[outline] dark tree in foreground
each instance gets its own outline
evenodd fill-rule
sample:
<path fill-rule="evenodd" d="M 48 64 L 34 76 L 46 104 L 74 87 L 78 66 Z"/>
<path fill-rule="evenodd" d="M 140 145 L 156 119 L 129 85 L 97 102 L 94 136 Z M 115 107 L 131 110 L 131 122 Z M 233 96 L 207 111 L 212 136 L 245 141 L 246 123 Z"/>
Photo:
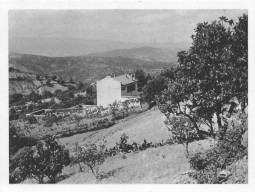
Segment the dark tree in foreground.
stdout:
<path fill-rule="evenodd" d="M 194 124 L 199 120 L 204 120 L 211 130 L 211 134 L 213 134 L 212 116 L 216 112 L 218 126 L 221 130 L 222 126 L 221 119 L 222 107 L 230 101 L 233 97 L 237 97 L 239 101 L 243 103 L 243 106 L 247 106 L 248 84 L 248 15 L 242 15 L 235 25 L 232 21 L 225 18 L 218 21 L 214 21 L 210 24 L 207 22 L 198 24 L 195 30 L 195 35 L 192 35 L 193 43 L 188 51 L 183 51 L 178 53 L 178 60 L 179 64 L 176 71 L 176 77 L 175 82 L 169 83 L 168 88 L 158 100 L 169 113 L 186 115 Z M 186 112 L 181 111 L 186 110 Z"/>
<path fill-rule="evenodd" d="M 51 183 L 55 183 L 57 175 L 61 173 L 63 168 L 70 163 L 69 152 L 55 140 L 55 138 L 51 136 L 46 136 L 43 141 L 40 141 L 35 147 L 26 147 L 17 152 L 14 156 L 11 157 L 10 162 L 10 182 L 15 183 L 20 182 L 27 178 L 35 178 L 39 183 L 43 183 L 45 177 L 48 177 Z"/>

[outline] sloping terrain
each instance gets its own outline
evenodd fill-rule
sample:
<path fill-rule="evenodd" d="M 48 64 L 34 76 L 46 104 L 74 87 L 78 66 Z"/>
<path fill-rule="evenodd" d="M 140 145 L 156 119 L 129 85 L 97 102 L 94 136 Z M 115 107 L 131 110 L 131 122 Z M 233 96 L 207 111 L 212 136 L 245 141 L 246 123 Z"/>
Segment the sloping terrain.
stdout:
<path fill-rule="evenodd" d="M 10 95 L 16 93 L 28 94 L 29 93 L 32 91 L 36 90 L 36 89 L 43 84 L 41 83 L 43 82 L 36 80 L 36 75 L 29 73 L 24 72 L 20 72 L 12 71 L 14 72 L 9 72 L 9 93 Z"/>
<path fill-rule="evenodd" d="M 138 143 L 143 143 L 145 138 L 148 142 L 160 142 L 169 138 L 169 133 L 164 123 L 165 117 L 159 110 L 150 110 L 140 114 L 136 115 L 132 115 L 124 119 L 117 124 L 109 128 L 97 131 L 76 135 L 69 137 L 60 139 L 60 142 L 65 145 L 69 148 L 73 148 L 76 142 L 80 144 L 89 144 L 96 143 L 105 139 L 107 147 L 114 147 L 115 143 L 119 142 L 121 135 L 124 133 L 129 137 L 128 142 L 130 145 L 134 141 Z"/>
<path fill-rule="evenodd" d="M 97 53 L 93 54 L 90 54 L 90 56 L 109 57 L 120 57 L 133 58 L 147 61 L 156 62 L 164 62 L 177 61 L 177 51 L 175 52 L 170 52 L 162 49 L 150 47 L 138 47 L 140 48 L 123 49 L 113 50 L 106 52 Z"/>
<path fill-rule="evenodd" d="M 186 42 L 168 43 L 133 43 L 113 41 L 101 40 L 90 40 L 80 39 L 62 38 L 44 37 L 46 38 L 40 37 L 13 37 L 9 36 L 9 51 L 12 52 L 27 54 L 40 55 L 52 57 L 61 57 L 74 56 L 87 55 L 92 53 L 105 52 L 112 50 L 124 49 L 128 49 L 142 47 L 153 47 L 162 49 L 169 48 L 176 53 L 181 50 L 185 50 L 189 47 L 190 43 Z"/>
<path fill-rule="evenodd" d="M 63 172 L 68 178 L 60 182 L 60 184 L 77 183 L 126 183 L 136 184 L 143 183 L 158 183 L 162 184 L 183 183 L 196 183 L 196 181 L 186 175 L 187 172 L 190 171 L 190 166 L 188 162 L 188 159 L 185 155 L 185 148 L 181 145 L 167 145 L 162 147 L 156 148 L 151 148 L 141 152 L 137 153 L 126 154 L 125 157 L 119 154 L 106 160 L 103 165 L 100 166 L 99 172 L 103 175 L 103 179 L 99 182 L 95 179 L 91 172 L 88 169 L 86 172 L 78 173 L 79 168 L 77 166 L 69 168 L 66 168 Z M 190 143 L 190 151 L 191 155 L 195 154 L 195 153 L 209 149 L 213 143 L 209 140 L 205 140 L 201 141 Z"/>
<path fill-rule="evenodd" d="M 85 82 L 94 82 L 107 76 L 115 74 L 118 75 L 123 74 L 128 72 L 132 72 L 137 69 L 144 69 L 146 72 L 153 73 L 164 68 L 169 68 L 175 65 L 174 63 L 160 62 L 151 62 L 130 58 L 117 57 L 115 58 L 93 57 L 89 56 L 63 57 L 52 57 L 32 55 L 19 54 L 15 53 L 9 55 L 9 66 L 18 69 L 24 70 L 38 74 L 43 75 L 47 74 L 49 75 L 55 75 L 62 78 L 66 80 L 71 78 L 75 80 L 79 80 Z"/>
<path fill-rule="evenodd" d="M 103 175 L 104 179 L 99 182 L 101 183 L 179 183 L 181 178 L 184 183 L 195 183 L 194 180 L 182 174 L 191 169 L 185 152 L 185 148 L 181 145 L 167 145 L 159 148 L 151 148 L 143 151 L 127 154 L 123 156 L 119 154 L 106 160 L 100 168 L 99 172 Z M 143 143 L 144 138 L 149 142 L 157 143 L 169 138 L 169 133 L 163 122 L 165 120 L 165 116 L 157 109 L 155 110 L 150 110 L 140 114 L 131 116 L 123 120 L 119 123 L 107 129 L 82 134 L 58 140 L 71 151 L 72 151 L 76 142 L 77 142 L 81 145 L 85 144 L 98 143 L 104 139 L 108 148 L 114 146 L 120 139 L 121 134 L 124 133 L 128 136 L 128 142 L 130 145 L 134 141 L 138 143 Z M 98 183 L 89 170 L 86 172 L 78 173 L 79 167 L 66 167 L 63 173 L 68 178 L 59 183 Z M 209 149 L 213 143 L 212 139 L 195 142 L 190 144 L 190 151 L 191 155 L 201 151 Z"/>

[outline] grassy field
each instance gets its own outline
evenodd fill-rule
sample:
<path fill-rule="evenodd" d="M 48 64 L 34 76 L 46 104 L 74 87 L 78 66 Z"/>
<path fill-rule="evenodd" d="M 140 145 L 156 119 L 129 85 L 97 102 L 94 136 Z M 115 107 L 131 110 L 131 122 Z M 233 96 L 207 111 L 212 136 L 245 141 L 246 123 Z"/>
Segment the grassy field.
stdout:
<path fill-rule="evenodd" d="M 187 158 L 184 146 L 180 144 L 175 144 L 154 148 L 150 148 L 143 151 L 135 152 L 127 154 L 118 154 L 112 157 L 108 157 L 105 161 L 99 168 L 99 173 L 101 176 L 101 181 L 97 181 L 91 172 L 85 165 L 82 165 L 85 171 L 79 172 L 79 166 L 68 166 L 64 168 L 62 175 L 57 183 L 73 184 L 84 183 L 110 183 L 114 184 L 119 183 L 164 183 L 168 184 L 177 183 L 196 183 L 197 181 L 188 176 L 187 172 L 194 171 L 190 167 L 189 158 Z M 64 138 L 60 138 L 59 142 L 64 145 L 72 153 L 76 142 L 80 145 L 98 143 L 105 139 L 105 144 L 107 148 L 115 146 L 115 143 L 119 142 L 121 136 L 124 132 L 129 137 L 127 142 L 130 144 L 134 141 L 141 144 L 145 139 L 149 142 L 157 143 L 169 138 L 169 133 L 164 123 L 165 117 L 158 109 L 154 109 L 138 114 L 134 114 L 126 118 L 119 121 L 114 126 L 96 131 L 79 134 Z M 248 159 L 244 159 L 228 167 L 232 174 L 233 173 L 227 182 L 234 183 L 240 182 L 244 183 L 248 182 Z M 190 157 L 199 152 L 204 152 L 212 148 L 216 143 L 214 139 L 209 138 L 204 140 L 196 141 L 189 144 L 189 149 Z M 36 183 L 36 181 L 29 179 L 22 183 Z"/>
<path fill-rule="evenodd" d="M 164 123 L 165 117 L 159 110 L 149 110 L 145 112 L 140 114 L 135 114 L 123 119 L 113 126 L 109 128 L 101 130 L 76 135 L 69 137 L 59 139 L 60 143 L 67 146 L 69 148 L 73 147 L 76 142 L 80 144 L 87 144 L 96 143 L 105 139 L 106 143 L 107 148 L 115 146 L 115 143 L 119 142 L 121 135 L 124 133 L 129 137 L 128 142 L 130 145 L 134 141 L 138 143 L 143 143 L 145 138 L 148 142 L 160 142 L 169 138 L 169 133 Z"/>
<path fill-rule="evenodd" d="M 196 181 L 189 177 L 184 173 L 190 171 L 190 166 L 188 162 L 188 159 L 185 154 L 185 148 L 181 145 L 167 145 L 159 148 L 151 148 L 141 152 L 136 153 L 126 154 L 124 158 L 123 155 L 119 154 L 113 157 L 107 159 L 104 163 L 100 168 L 99 171 L 103 178 L 100 182 L 97 181 L 90 171 L 78 173 L 78 167 L 68 167 L 62 172 L 67 178 L 58 183 L 125 183 L 190 183 L 196 183 Z M 203 151 L 209 149 L 213 144 L 213 140 L 203 140 L 201 141 L 193 142 L 190 146 L 190 150 L 191 156 L 197 152 Z"/>

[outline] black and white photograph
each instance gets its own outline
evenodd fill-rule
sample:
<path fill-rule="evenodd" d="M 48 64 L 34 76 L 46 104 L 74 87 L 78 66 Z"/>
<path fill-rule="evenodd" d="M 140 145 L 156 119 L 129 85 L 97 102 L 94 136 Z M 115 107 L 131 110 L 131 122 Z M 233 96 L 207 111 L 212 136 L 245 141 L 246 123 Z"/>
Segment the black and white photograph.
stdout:
<path fill-rule="evenodd" d="M 26 184 L 243 184 L 249 184 L 248 119 L 248 58 L 248 22 L 250 15 L 249 9 L 170 9 L 134 9 L 113 8 L 109 9 L 87 9 L 80 9 L 8 9 L 8 16 L 8 115 L 8 151 L 8 183 L 12 186 Z"/>

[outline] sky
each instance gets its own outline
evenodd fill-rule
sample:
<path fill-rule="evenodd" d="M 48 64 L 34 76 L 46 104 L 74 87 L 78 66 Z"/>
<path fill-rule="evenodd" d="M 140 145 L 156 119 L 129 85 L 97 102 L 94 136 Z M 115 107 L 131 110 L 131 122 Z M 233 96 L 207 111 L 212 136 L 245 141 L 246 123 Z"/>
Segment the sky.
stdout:
<path fill-rule="evenodd" d="M 9 13 L 9 37 L 36 37 L 45 38 L 49 37 L 58 38 L 72 38 L 90 40 L 105 40 L 127 42 L 142 43 L 184 42 L 190 42 L 193 33 L 197 23 L 207 21 L 209 22 L 219 18 L 221 16 L 226 16 L 227 18 L 235 20 L 245 12 L 247 15 L 247 10 L 11 10 Z"/>

